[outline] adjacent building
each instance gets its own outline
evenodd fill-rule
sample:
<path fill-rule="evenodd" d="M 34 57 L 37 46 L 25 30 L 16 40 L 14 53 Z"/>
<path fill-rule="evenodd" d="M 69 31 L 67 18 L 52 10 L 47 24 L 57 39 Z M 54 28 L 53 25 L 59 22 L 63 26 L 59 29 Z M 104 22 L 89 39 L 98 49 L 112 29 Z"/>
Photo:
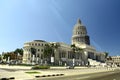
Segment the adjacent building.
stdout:
<path fill-rule="evenodd" d="M 120 56 L 109 56 L 108 58 L 107 56 L 106 63 L 112 67 L 113 65 L 113 67 L 116 66 L 120 66 Z"/>
<path fill-rule="evenodd" d="M 36 49 L 36 53 L 35 53 L 38 58 L 38 62 L 39 61 L 42 59 L 44 50 L 44 46 L 49 43 L 43 40 L 35 40 L 33 41 L 24 43 L 24 47 L 23 48 L 24 52 L 23 57 L 23 63 L 27 63 L 28 64 L 32 63 L 33 57 L 33 56 L 31 52 L 31 48 L 35 48 Z"/>

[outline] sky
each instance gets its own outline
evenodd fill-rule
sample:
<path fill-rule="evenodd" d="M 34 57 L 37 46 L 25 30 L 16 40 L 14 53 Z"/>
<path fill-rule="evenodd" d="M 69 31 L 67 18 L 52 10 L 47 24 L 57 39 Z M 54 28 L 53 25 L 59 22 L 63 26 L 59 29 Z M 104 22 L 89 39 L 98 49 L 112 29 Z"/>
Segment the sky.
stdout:
<path fill-rule="evenodd" d="M 108 52 L 110 56 L 111 55 L 120 55 L 120 35 L 119 37 L 120 31 L 120 0 L 0 0 L 0 49 L 0 53 L 5 52 L 13 51 L 17 48 L 22 48 L 25 42 L 36 40 L 44 40 L 50 42 L 63 42 L 69 44 L 71 44 L 71 40 L 72 32 L 73 28 L 76 23 L 78 18 L 80 18 L 82 22 L 83 25 L 86 26 L 89 37 L 90 35 L 90 39 L 91 45 L 92 45 L 99 51 L 104 52 Z"/>

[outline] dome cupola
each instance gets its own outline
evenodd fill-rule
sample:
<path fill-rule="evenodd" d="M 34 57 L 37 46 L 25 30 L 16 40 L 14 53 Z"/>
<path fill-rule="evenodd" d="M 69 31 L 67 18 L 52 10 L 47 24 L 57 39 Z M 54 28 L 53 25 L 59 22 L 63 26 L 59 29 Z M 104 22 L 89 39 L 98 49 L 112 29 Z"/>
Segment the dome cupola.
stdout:
<path fill-rule="evenodd" d="M 79 42 L 87 44 L 90 44 L 89 37 L 87 34 L 87 31 L 85 26 L 83 25 L 82 24 L 81 20 L 79 19 L 78 18 L 77 22 L 74 27 L 73 32 L 72 40 L 72 44 L 75 42 Z"/>

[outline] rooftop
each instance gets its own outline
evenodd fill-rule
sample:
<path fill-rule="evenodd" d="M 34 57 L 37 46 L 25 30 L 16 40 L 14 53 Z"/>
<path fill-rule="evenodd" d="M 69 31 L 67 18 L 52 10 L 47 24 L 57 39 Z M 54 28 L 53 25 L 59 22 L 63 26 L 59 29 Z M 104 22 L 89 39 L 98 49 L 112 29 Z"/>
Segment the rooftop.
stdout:
<path fill-rule="evenodd" d="M 47 41 L 41 40 L 33 40 L 36 42 L 45 42 Z"/>

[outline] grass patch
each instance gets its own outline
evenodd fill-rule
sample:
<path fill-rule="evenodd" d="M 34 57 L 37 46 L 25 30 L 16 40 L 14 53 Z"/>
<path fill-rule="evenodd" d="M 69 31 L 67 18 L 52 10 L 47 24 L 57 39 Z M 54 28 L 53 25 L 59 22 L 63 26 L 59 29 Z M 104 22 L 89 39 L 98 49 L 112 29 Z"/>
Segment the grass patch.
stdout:
<path fill-rule="evenodd" d="M 26 72 L 24 73 L 33 74 L 40 74 L 40 72 L 33 71 L 31 72 Z"/>
<path fill-rule="evenodd" d="M 43 65 L 45 66 L 37 65 L 32 67 L 33 70 L 44 69 L 49 69 L 50 67 L 51 66 L 47 66 Z"/>

